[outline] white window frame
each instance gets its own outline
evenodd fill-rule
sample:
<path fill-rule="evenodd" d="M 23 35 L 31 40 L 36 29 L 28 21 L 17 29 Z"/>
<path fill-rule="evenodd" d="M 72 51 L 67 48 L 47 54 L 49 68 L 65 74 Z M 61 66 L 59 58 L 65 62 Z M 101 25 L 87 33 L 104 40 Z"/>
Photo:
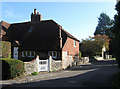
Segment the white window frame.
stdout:
<path fill-rule="evenodd" d="M 28 51 L 23 51 L 22 50 L 22 57 L 31 57 L 35 57 L 35 51 L 32 52 L 34 52 L 34 56 L 31 56 L 31 52 L 33 51 L 29 51 L 30 52 L 30 56 L 28 56 Z M 24 56 L 24 53 L 23 52 L 26 52 L 26 56 Z"/>
<path fill-rule="evenodd" d="M 74 40 L 74 47 L 76 47 L 76 40 Z"/>
<path fill-rule="evenodd" d="M 57 52 L 58 51 L 52 51 L 51 50 L 50 52 L 49 52 L 48 53 L 49 57 L 50 55 L 50 53 L 51 52 L 52 52 L 52 56 L 51 54 L 52 58 L 57 58 Z M 54 57 L 54 52 L 55 52 L 56 55 Z"/>
<path fill-rule="evenodd" d="M 26 57 L 27 56 L 27 52 L 25 51 L 22 51 L 22 57 Z M 26 53 L 26 56 L 24 56 L 24 52 Z"/>

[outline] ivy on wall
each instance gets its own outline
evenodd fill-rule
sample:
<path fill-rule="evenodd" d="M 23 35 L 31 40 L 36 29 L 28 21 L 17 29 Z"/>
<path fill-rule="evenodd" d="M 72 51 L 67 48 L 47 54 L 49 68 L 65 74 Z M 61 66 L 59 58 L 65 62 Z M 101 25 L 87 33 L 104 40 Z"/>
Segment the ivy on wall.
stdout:
<path fill-rule="evenodd" d="M 0 57 L 5 58 L 11 58 L 11 43 L 6 41 L 0 41 L 0 49 L 1 53 L 0 51 Z"/>

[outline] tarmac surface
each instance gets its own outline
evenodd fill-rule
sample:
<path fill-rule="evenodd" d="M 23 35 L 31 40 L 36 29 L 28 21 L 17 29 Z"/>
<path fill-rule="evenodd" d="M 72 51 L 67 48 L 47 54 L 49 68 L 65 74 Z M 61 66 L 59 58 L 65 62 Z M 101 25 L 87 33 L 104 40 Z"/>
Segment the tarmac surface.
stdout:
<path fill-rule="evenodd" d="M 29 76 L 18 78 L 11 80 L 6 80 L 0 81 L 1 86 L 2 84 L 3 89 L 16 88 L 14 89 L 20 88 L 24 89 L 29 88 L 50 87 L 75 87 L 88 88 L 92 89 L 104 88 L 106 87 L 110 89 L 112 84 L 112 76 L 119 71 L 117 64 L 115 60 L 110 60 L 106 61 L 99 61 L 89 64 L 82 64 L 75 66 L 72 67 L 65 70 L 60 71 L 56 72 L 46 73 L 40 73 L 39 75 L 35 75 Z"/>

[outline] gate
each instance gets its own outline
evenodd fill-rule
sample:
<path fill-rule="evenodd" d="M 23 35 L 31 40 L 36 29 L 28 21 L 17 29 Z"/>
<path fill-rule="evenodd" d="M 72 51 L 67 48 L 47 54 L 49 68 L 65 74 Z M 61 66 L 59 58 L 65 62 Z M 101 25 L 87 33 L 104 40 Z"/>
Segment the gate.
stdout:
<path fill-rule="evenodd" d="M 49 71 L 49 60 L 48 59 L 46 60 L 39 60 L 39 72 L 44 71 Z"/>

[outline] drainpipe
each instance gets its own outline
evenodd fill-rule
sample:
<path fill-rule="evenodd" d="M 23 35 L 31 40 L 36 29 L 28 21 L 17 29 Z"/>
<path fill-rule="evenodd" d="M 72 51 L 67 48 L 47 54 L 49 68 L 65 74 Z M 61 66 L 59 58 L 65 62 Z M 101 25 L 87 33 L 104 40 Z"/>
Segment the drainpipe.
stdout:
<path fill-rule="evenodd" d="M 62 34 L 61 28 L 62 30 L 62 26 L 59 25 L 59 42 L 60 54 L 60 58 L 62 62 L 62 66 L 61 66 L 63 70 L 63 66 L 62 53 L 62 36 L 61 32 Z"/>
<path fill-rule="evenodd" d="M 61 32 L 62 26 L 59 26 L 59 37 L 60 45 L 60 49 L 62 49 L 62 39 Z"/>

